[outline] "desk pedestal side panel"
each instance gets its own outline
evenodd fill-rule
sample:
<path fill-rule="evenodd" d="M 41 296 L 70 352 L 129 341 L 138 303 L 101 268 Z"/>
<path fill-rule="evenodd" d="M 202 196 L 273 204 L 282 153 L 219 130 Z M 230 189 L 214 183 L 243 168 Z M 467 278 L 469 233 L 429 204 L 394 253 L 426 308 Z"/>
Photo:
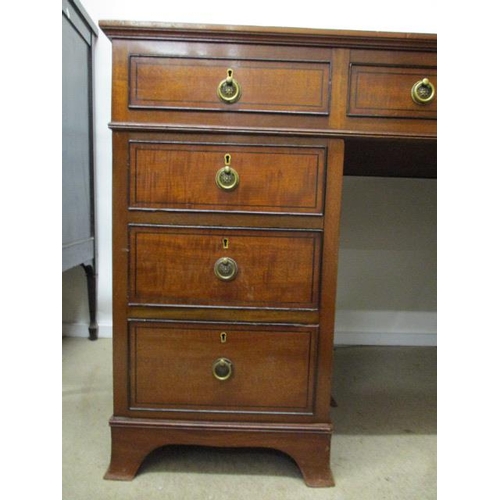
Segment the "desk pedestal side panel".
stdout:
<path fill-rule="evenodd" d="M 145 456 L 156 447 L 171 444 L 260 447 L 280 449 L 294 458 L 309 486 L 325 486 L 334 484 L 328 460 L 331 437 L 330 406 L 335 290 L 344 141 L 337 139 L 259 137 L 259 153 L 267 142 L 272 155 L 279 148 L 278 160 L 265 166 L 270 185 L 261 182 L 256 172 L 242 168 L 239 186 L 218 198 L 215 174 L 196 203 L 186 202 L 190 192 L 167 184 L 140 207 L 132 194 L 138 181 L 130 158 L 138 138 L 149 143 L 158 138 L 168 142 L 182 138 L 200 143 L 200 135 L 114 132 L 114 210 L 114 414 L 112 418 L 112 457 L 107 479 L 132 479 Z M 299 173 L 302 167 L 312 172 L 302 191 L 286 177 L 293 177 L 282 155 L 293 154 L 301 145 L 300 157 L 290 160 Z M 214 171 L 210 155 L 201 161 L 198 148 L 184 150 L 182 156 L 193 154 L 202 176 L 204 170 Z M 176 162 L 161 153 L 150 169 L 176 171 Z M 224 140 L 233 147 L 232 137 L 216 135 L 206 139 L 208 149 Z M 278 183 L 284 191 L 289 184 L 291 196 L 285 192 L 271 199 L 269 191 L 278 191 Z M 202 211 L 198 208 L 206 201 L 217 210 Z M 237 197 L 246 201 L 235 210 Z"/>

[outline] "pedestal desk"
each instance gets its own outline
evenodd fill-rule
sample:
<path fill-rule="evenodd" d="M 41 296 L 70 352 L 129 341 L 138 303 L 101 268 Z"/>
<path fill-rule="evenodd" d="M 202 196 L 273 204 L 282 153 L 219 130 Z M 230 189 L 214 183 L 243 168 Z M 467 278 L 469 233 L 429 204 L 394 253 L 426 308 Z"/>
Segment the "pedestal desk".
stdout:
<path fill-rule="evenodd" d="M 340 202 L 343 175 L 368 175 L 430 177 L 436 176 L 436 37 L 432 35 L 298 29 L 102 21 L 100 25 L 113 44 L 112 127 L 113 134 L 113 313 L 114 413 L 111 419 L 112 455 L 106 479 L 133 479 L 144 457 L 156 448 L 167 444 L 275 448 L 292 456 L 309 486 L 332 486 L 330 405 Z"/>

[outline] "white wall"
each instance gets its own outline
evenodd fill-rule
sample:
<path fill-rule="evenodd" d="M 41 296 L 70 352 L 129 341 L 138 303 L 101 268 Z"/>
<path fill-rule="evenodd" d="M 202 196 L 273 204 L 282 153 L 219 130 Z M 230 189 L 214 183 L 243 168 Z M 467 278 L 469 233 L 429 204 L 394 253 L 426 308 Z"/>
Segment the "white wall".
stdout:
<path fill-rule="evenodd" d="M 337 343 L 436 345 L 436 180 L 346 178 L 344 190 L 337 306 Z M 414 1 L 402 0 L 357 1 L 339 3 L 326 0 L 292 6 L 290 2 L 272 2 L 261 0 L 238 4 L 238 8 L 223 8 L 205 0 L 193 0 L 189 2 L 169 2 L 154 0 L 80 0 L 95 23 L 102 19 L 258 25 L 340 29 L 437 33 L 436 16 L 429 16 L 426 9 L 414 9 Z M 96 46 L 96 104 L 97 234 L 99 261 L 98 318 L 101 337 L 112 336 L 111 295 L 111 135 L 107 125 L 110 120 L 111 44 L 101 31 Z M 63 335 L 87 336 L 88 313 L 85 278 L 82 270 L 74 269 L 62 274 L 62 303 Z"/>
<path fill-rule="evenodd" d="M 435 180 L 344 177 L 344 183 L 342 207 L 336 326 L 336 344 L 436 345 L 436 279 L 437 269 L 436 246 L 436 190 L 437 184 Z"/>

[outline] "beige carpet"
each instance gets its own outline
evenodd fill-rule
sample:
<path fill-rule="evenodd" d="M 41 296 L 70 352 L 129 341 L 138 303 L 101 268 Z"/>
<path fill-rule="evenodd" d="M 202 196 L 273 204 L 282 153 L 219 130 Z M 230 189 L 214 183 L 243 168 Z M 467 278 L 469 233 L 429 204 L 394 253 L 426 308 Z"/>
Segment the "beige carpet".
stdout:
<path fill-rule="evenodd" d="M 362 500 L 427 500 L 436 498 L 436 348 L 396 347 L 337 347 L 336 352 L 334 397 L 339 407 L 332 409 L 335 431 L 332 443 L 331 465 L 336 482 L 335 488 L 313 489 L 306 487 L 294 462 L 279 452 L 260 450 L 219 449 L 196 447 L 166 447 L 152 453 L 145 461 L 135 479 L 130 482 L 107 481 L 102 479 L 108 465 L 110 446 L 108 420 L 112 412 L 111 339 L 103 339 L 93 342 L 84 339 L 62 338 L 63 371 L 62 488 L 63 500 L 149 500 L 164 499 L 187 500 L 303 499 Z"/>

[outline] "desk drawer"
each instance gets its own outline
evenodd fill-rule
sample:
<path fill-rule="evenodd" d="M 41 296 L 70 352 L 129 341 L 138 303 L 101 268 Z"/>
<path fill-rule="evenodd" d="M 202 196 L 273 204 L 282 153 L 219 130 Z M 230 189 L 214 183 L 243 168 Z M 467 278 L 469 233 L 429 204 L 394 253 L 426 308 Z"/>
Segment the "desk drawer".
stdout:
<path fill-rule="evenodd" d="M 437 102 L 436 98 L 437 88 L 437 71 L 435 67 L 415 67 L 384 65 L 373 65 L 353 63 L 350 67 L 349 84 L 349 98 L 347 116 L 358 117 L 387 118 L 437 119 Z M 412 90 L 417 84 L 416 91 L 420 98 L 416 97 L 417 103 L 412 96 Z M 429 79 L 429 84 L 421 83 L 424 79 Z"/>
<path fill-rule="evenodd" d="M 132 226 L 129 235 L 130 245 L 129 260 L 130 275 L 129 284 L 129 299 L 131 304 L 170 305 L 183 305 L 219 307 L 306 309 L 318 309 L 321 233 L 313 231 L 293 231 L 218 229 L 207 229 L 171 227 Z"/>
<path fill-rule="evenodd" d="M 304 411 L 312 408 L 317 336 L 317 328 L 282 325 L 269 326 L 222 324 L 193 324 L 158 322 L 133 322 L 129 325 L 130 347 L 130 409 L 145 409 L 177 411 L 220 411 L 237 410 L 240 414 L 251 411 L 270 412 Z"/>
<path fill-rule="evenodd" d="M 258 146 L 229 144 L 157 143 L 138 143 L 130 142 L 129 147 L 130 171 L 129 181 L 130 207 L 134 209 L 214 211 L 281 213 L 322 214 L 324 201 L 324 182 L 326 155 L 326 148 L 318 147 L 283 146 Z M 227 166 L 229 174 L 223 173 Z"/>
<path fill-rule="evenodd" d="M 329 110 L 329 97 L 330 65 L 329 61 L 315 62 L 300 60 L 290 60 L 234 59 L 215 57 L 180 57 L 132 55 L 130 59 L 130 81 L 129 107 L 139 109 L 199 110 L 222 111 L 240 111 L 328 115 Z"/>

